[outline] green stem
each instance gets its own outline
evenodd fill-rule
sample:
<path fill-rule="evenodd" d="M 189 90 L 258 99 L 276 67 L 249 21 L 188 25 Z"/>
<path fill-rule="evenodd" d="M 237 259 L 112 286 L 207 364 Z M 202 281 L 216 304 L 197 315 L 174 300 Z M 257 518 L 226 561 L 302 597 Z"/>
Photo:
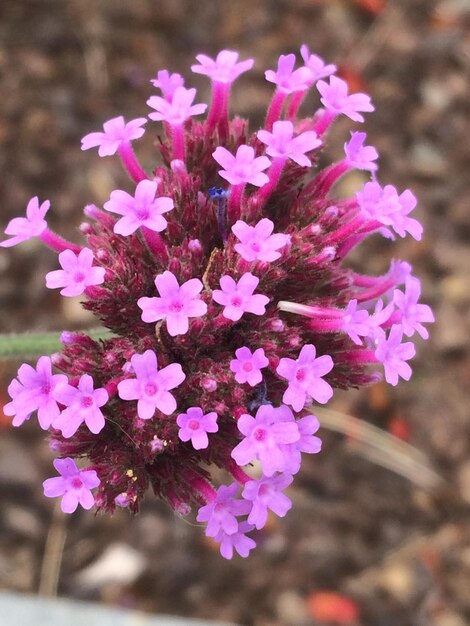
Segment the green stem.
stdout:
<path fill-rule="evenodd" d="M 9 335 L 0 335 L 0 358 L 17 357 L 28 358 L 32 358 L 44 355 L 48 355 L 59 351 L 62 347 L 60 340 L 60 333 L 56 332 L 47 332 L 45 333 L 15 334 Z M 94 340 L 105 339 L 112 337 L 114 335 L 109 330 L 102 328 L 99 328 L 86 331 L 76 331 L 79 332 L 84 332 Z"/>

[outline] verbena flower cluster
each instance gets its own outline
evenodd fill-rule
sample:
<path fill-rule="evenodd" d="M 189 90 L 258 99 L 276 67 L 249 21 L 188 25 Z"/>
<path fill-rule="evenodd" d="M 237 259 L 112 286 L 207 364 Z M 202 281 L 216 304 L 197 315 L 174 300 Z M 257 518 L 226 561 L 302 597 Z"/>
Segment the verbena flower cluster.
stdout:
<path fill-rule="evenodd" d="M 252 532 L 265 526 L 269 510 L 282 518 L 293 505 L 284 491 L 300 468 L 302 453 L 317 454 L 321 447 L 313 403 L 327 404 L 336 389 L 355 388 L 379 380 L 382 367 L 388 384 L 410 379 L 414 332 L 427 339 L 424 323 L 434 321 L 430 307 L 419 303 L 420 284 L 405 261 L 394 260 L 385 276 L 356 274 L 348 265 L 348 254 L 370 235 L 422 237 L 422 226 L 410 214 L 417 204 L 412 192 L 377 182 L 377 149 L 366 144 L 366 133 L 354 131 L 344 146 L 344 158 L 321 169 L 316 166 L 329 128 L 339 115 L 363 123 L 363 113 L 375 110 L 366 93 L 349 94 L 347 83 L 334 75 L 336 68 L 301 46 L 302 66 L 295 69 L 295 54 L 281 55 L 276 68 L 264 74 L 275 90 L 262 129 L 251 133 L 246 119 L 228 117 L 231 83 L 254 65 L 252 59 L 241 61 L 237 52 L 224 50 L 213 59 L 201 54 L 191 70 L 212 80 L 211 104 L 197 103 L 196 89 L 186 87 L 182 75 L 162 70 L 152 82 L 160 94 L 149 97 L 150 119 L 157 122 L 159 162 L 149 174 L 139 163 L 130 144 L 143 136 L 148 119 L 116 117 L 82 139 L 82 150 L 97 148 L 100 158 L 118 154 L 132 181 L 126 189 L 113 190 L 102 209 L 92 204 L 83 209 L 89 221 L 79 227 L 88 242 L 83 246 L 67 242 L 49 229 L 45 218 L 50 202 L 31 198 L 24 218 L 15 218 L 7 225 L 4 248 L 36 236 L 58 253 L 60 268 L 47 274 L 45 285 L 66 297 L 84 295 L 84 305 L 114 334 L 97 342 L 82 332 L 62 332 L 62 352 L 39 358 L 35 367 L 23 363 L 8 389 L 12 400 L 3 409 L 17 427 L 36 413 L 41 428 L 48 430 L 58 475 L 43 482 L 46 497 L 62 496 L 62 511 L 71 513 L 79 506 L 112 512 L 118 505 L 136 513 L 148 487 L 182 516 L 197 508 L 197 520 L 206 525 L 205 533 L 219 543 L 223 557 L 246 556 L 255 545 Z M 370 179 L 353 197 L 337 199 L 331 191 L 340 177 L 354 168 L 369 173 Z M 303 119 L 298 115 L 308 91 L 317 89 L 321 107 Z M 232 482 L 215 487 L 211 477 L 211 465 L 224 469 Z M 255 479 L 244 470 L 254 463 L 260 469 Z"/>

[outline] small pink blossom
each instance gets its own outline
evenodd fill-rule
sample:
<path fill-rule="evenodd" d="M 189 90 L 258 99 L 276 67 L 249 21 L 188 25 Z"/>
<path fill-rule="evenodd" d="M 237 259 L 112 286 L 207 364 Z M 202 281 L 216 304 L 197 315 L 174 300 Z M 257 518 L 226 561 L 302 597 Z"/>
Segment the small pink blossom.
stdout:
<path fill-rule="evenodd" d="M 157 72 L 157 78 L 150 81 L 154 87 L 159 88 L 162 92 L 164 100 L 171 101 L 175 91 L 178 87 L 183 87 L 185 82 L 183 76 L 178 73 L 170 73 L 166 70 L 162 70 Z"/>
<path fill-rule="evenodd" d="M 80 295 L 84 292 L 87 287 L 98 285 L 103 283 L 105 279 L 105 270 L 103 267 L 93 266 L 94 259 L 92 250 L 88 248 L 84 248 L 76 255 L 72 250 L 66 250 L 60 253 L 58 258 L 62 269 L 53 271 L 46 274 L 46 287 L 52 289 L 64 287 L 60 292 L 60 294 L 67 297 L 72 297 Z"/>
<path fill-rule="evenodd" d="M 215 60 L 203 54 L 196 55 L 196 59 L 199 61 L 199 65 L 196 64 L 191 66 L 191 70 L 195 73 L 208 76 L 213 82 L 227 83 L 231 83 L 243 73 L 251 69 L 254 63 L 254 59 L 248 59 L 238 63 L 239 53 L 235 51 L 225 50 L 221 50 L 217 55 Z"/>
<path fill-rule="evenodd" d="M 239 524 L 235 517 L 248 514 L 251 508 L 250 503 L 244 500 L 237 499 L 237 495 L 239 487 L 238 483 L 235 482 L 230 485 L 221 485 L 210 502 L 200 508 L 196 518 L 198 522 L 207 522 L 207 527 L 205 533 L 207 537 L 215 537 L 221 531 L 228 535 L 231 535 L 237 532 Z"/>
<path fill-rule="evenodd" d="M 74 435 L 83 422 L 87 425 L 88 429 L 94 434 L 98 434 L 105 427 L 105 419 L 100 407 L 104 406 L 109 398 L 108 392 L 103 388 L 94 389 L 93 378 L 87 374 L 83 374 L 80 379 L 77 388 L 69 384 L 58 384 L 54 391 L 54 398 L 61 404 L 67 407 L 53 422 L 53 427 L 59 429 L 64 437 L 68 438 Z"/>
<path fill-rule="evenodd" d="M 323 404 L 330 400 L 333 394 L 333 389 L 322 377 L 331 371 L 334 365 L 331 356 L 325 355 L 316 358 L 316 350 L 313 345 L 307 344 L 302 348 L 297 360 L 289 358 L 281 358 L 276 372 L 281 376 L 289 381 L 289 385 L 283 396 L 283 402 L 292 406 L 296 412 L 301 411 L 309 398 Z"/>
<path fill-rule="evenodd" d="M 64 513 L 73 513 L 77 508 L 79 504 L 86 510 L 91 509 L 95 502 L 95 500 L 91 490 L 99 486 L 100 481 L 95 470 L 80 470 L 72 458 L 65 458 L 63 459 L 55 459 L 52 463 L 61 476 L 46 479 L 43 483 L 45 497 L 55 497 L 62 496 L 61 509 Z"/>
<path fill-rule="evenodd" d="M 179 363 L 172 363 L 158 371 L 157 355 L 151 350 L 147 350 L 143 355 L 136 354 L 131 357 L 131 365 L 135 374 L 135 378 L 123 380 L 118 385 L 118 396 L 124 400 L 137 400 L 137 412 L 140 418 L 144 420 L 152 419 L 156 409 L 167 415 L 172 414 L 178 406 L 174 397 L 169 391 L 180 385 L 186 377 Z"/>
<path fill-rule="evenodd" d="M 307 89 L 311 83 L 311 72 L 309 68 L 303 67 L 294 70 L 296 59 L 295 54 L 280 55 L 278 62 L 277 71 L 269 70 L 265 71 L 265 77 L 267 81 L 274 83 L 279 91 L 285 94 L 290 94 L 299 91 L 303 91 Z"/>
<path fill-rule="evenodd" d="M 237 283 L 232 277 L 225 275 L 220 278 L 220 282 L 221 290 L 214 290 L 212 295 L 215 302 L 225 307 L 222 313 L 224 317 L 233 321 L 238 321 L 246 311 L 258 315 L 264 315 L 265 311 L 265 307 L 270 300 L 267 296 L 260 294 L 253 294 L 259 282 L 258 278 L 249 272 L 246 272 Z"/>
<path fill-rule="evenodd" d="M 315 131 L 306 131 L 294 137 L 294 127 L 291 121 L 274 121 L 272 132 L 265 130 L 261 130 L 257 132 L 257 136 L 260 141 L 267 145 L 266 153 L 272 157 L 288 158 L 295 162 L 302 167 L 307 167 L 311 166 L 311 162 L 305 153 L 309 152 L 319 147 L 322 143 Z"/>
<path fill-rule="evenodd" d="M 424 304 L 419 304 L 419 299 L 421 292 L 421 284 L 418 278 L 407 276 L 405 283 L 405 293 L 396 289 L 393 294 L 393 302 L 396 306 L 401 316 L 400 323 L 404 333 L 407 337 L 411 337 L 415 331 L 424 339 L 428 339 L 429 335 L 428 331 L 421 323 L 430 323 L 434 322 L 434 316 L 430 307 Z"/>
<path fill-rule="evenodd" d="M 344 146 L 345 153 L 349 164 L 353 167 L 360 170 L 366 170 L 373 172 L 378 169 L 378 165 L 374 162 L 378 157 L 378 153 L 374 146 L 365 146 L 364 143 L 367 136 L 365 132 L 351 132 L 351 139 Z"/>
<path fill-rule="evenodd" d="M 223 557 L 228 560 L 232 559 L 235 550 L 243 559 L 249 556 L 250 551 L 256 547 L 256 542 L 251 537 L 247 537 L 246 534 L 254 529 L 254 526 L 246 522 L 240 522 L 235 532 L 231 534 L 227 534 L 221 529 L 214 538 L 215 542 L 220 543 L 220 552 Z"/>
<path fill-rule="evenodd" d="M 400 377 L 406 380 L 410 380 L 412 373 L 412 369 L 406 362 L 415 356 L 415 348 L 412 342 L 401 343 L 403 335 L 403 330 L 400 324 L 393 325 L 388 336 L 388 338 L 383 330 L 379 336 L 375 353 L 377 360 L 383 364 L 386 381 L 391 385 L 396 386 Z"/>
<path fill-rule="evenodd" d="M 8 392 L 12 400 L 3 407 L 5 415 L 14 417 L 12 423 L 16 428 L 29 418 L 33 412 L 38 411 L 38 420 L 41 428 L 46 430 L 50 427 L 53 420 L 59 415 L 60 411 L 56 400 L 53 394 L 57 385 L 67 383 L 67 376 L 60 374 L 52 374 L 52 366 L 51 359 L 45 355 L 38 359 L 35 370 L 30 364 L 22 364 L 17 372 L 18 379 L 13 379 L 8 388 Z"/>
<path fill-rule="evenodd" d="M 244 346 L 235 351 L 236 359 L 230 361 L 230 370 L 235 373 L 235 379 L 239 384 L 247 383 L 253 387 L 260 383 L 262 379 L 261 369 L 268 366 L 269 362 L 262 348 L 258 348 L 252 353 L 248 347 Z"/>
<path fill-rule="evenodd" d="M 362 215 L 368 219 L 375 220 L 387 226 L 391 226 L 396 233 L 401 237 L 405 236 L 408 231 L 416 240 L 420 240 L 422 235 L 423 229 L 421 224 L 415 219 L 407 216 L 415 207 L 418 202 L 410 190 L 406 190 L 399 195 L 395 187 L 391 185 L 386 185 L 382 188 L 378 182 L 368 182 L 364 186 L 361 192 L 357 192 L 356 197 L 361 210 Z"/>
<path fill-rule="evenodd" d="M 364 122 L 364 118 L 359 112 L 369 112 L 374 111 L 374 107 L 369 96 L 363 93 L 357 93 L 349 95 L 347 83 L 336 76 L 330 76 L 330 83 L 323 81 L 318 81 L 317 86 L 318 90 L 322 96 L 321 101 L 325 108 L 336 115 L 343 114 L 350 118 L 351 120 L 359 122 Z"/>
<path fill-rule="evenodd" d="M 300 49 L 301 55 L 306 67 L 310 70 L 311 75 L 310 80 L 310 84 L 316 83 L 319 79 L 327 77 L 334 73 L 337 68 L 335 64 L 330 64 L 326 65 L 323 59 L 319 56 L 314 54 L 310 54 L 309 49 L 307 45 L 302 45 Z"/>
<path fill-rule="evenodd" d="M 293 481 L 293 475 L 285 474 L 269 477 L 264 476 L 259 480 L 252 480 L 247 482 L 244 486 L 242 496 L 244 499 L 252 502 L 252 508 L 246 522 L 254 525 L 259 530 L 265 526 L 267 519 L 268 509 L 280 517 L 284 517 L 288 511 L 292 508 L 292 502 L 282 491 L 288 487 Z"/>
<path fill-rule="evenodd" d="M 169 101 L 159 96 L 152 96 L 147 100 L 147 104 L 156 111 L 149 114 L 149 118 L 155 121 L 163 121 L 176 126 L 182 126 L 186 120 L 195 115 L 199 115 L 205 112 L 207 105 L 203 103 L 192 105 L 196 94 L 196 88 L 187 89 L 182 86 L 175 88 L 171 101 Z"/>
<path fill-rule="evenodd" d="M 342 328 L 349 336 L 356 345 L 361 345 L 362 341 L 359 337 L 366 337 L 370 335 L 370 317 L 367 310 L 357 308 L 358 303 L 356 299 L 352 299 L 348 304 L 342 316 Z"/>
<path fill-rule="evenodd" d="M 240 145 L 234 157 L 226 148 L 218 146 L 211 156 L 225 169 L 218 171 L 219 175 L 233 185 L 249 183 L 256 186 L 261 187 L 269 181 L 269 177 L 264 172 L 271 164 L 269 158 L 265 156 L 255 157 L 254 149 L 250 146 L 246 145 Z"/>
<path fill-rule="evenodd" d="M 109 211 L 124 216 L 114 224 L 114 232 L 118 234 L 126 236 L 133 233 L 142 226 L 156 232 L 161 232 L 167 227 L 167 221 L 162 214 L 171 211 L 174 207 L 174 203 L 172 199 L 168 197 L 156 197 L 158 186 L 158 181 L 143 180 L 137 184 L 134 197 L 122 190 L 116 190 L 111 193 L 110 199 L 104 204 L 104 208 Z"/>
<path fill-rule="evenodd" d="M 179 428 L 178 436 L 184 442 L 191 441 L 194 449 L 198 450 L 207 448 L 209 444 L 207 433 L 213 433 L 218 431 L 217 418 L 217 412 L 210 412 L 205 415 L 200 407 L 189 407 L 186 412 L 178 415 L 176 421 Z"/>
<path fill-rule="evenodd" d="M 259 407 L 255 417 L 244 413 L 237 421 L 238 428 L 245 437 L 232 451 L 231 455 L 238 465 L 243 466 L 256 459 L 260 461 L 264 475 L 270 477 L 276 472 L 284 472 L 290 460 L 290 450 L 284 444 L 291 444 L 299 440 L 300 434 L 296 422 L 290 420 L 290 416 L 284 421 L 280 415 L 276 415 L 274 407 L 266 404 Z"/>
<path fill-rule="evenodd" d="M 149 121 L 145 118 L 138 118 L 126 123 L 123 115 L 107 121 L 103 125 L 104 132 L 93 132 L 88 134 L 82 138 L 81 150 L 87 150 L 91 148 L 98 147 L 98 153 L 100 157 L 110 156 L 116 154 L 122 144 L 142 137 L 146 130 L 141 127 Z"/>
<path fill-rule="evenodd" d="M 166 271 L 155 278 L 155 284 L 160 297 L 143 297 L 137 300 L 137 304 L 142 310 L 142 320 L 146 322 L 154 322 L 165 318 L 168 332 L 172 336 L 180 335 L 187 333 L 189 326 L 188 318 L 204 316 L 207 312 L 207 305 L 199 295 L 204 286 L 198 278 L 191 279 L 179 286 L 177 279 L 172 272 Z"/>
<path fill-rule="evenodd" d="M 291 236 L 280 233 L 272 234 L 274 227 L 274 223 L 266 218 L 262 218 L 255 226 L 251 226 L 239 219 L 232 227 L 232 231 L 241 243 L 235 244 L 234 248 L 244 260 L 251 262 L 256 260 L 264 262 L 271 262 L 281 258 L 281 252 L 277 251 L 289 244 Z"/>
<path fill-rule="evenodd" d="M 11 238 L 0 242 L 0 247 L 10 247 L 23 242 L 31 238 L 39 236 L 43 231 L 47 229 L 47 223 L 44 218 L 50 207 L 50 203 L 48 199 L 39 205 L 39 198 L 36 196 L 29 200 L 26 210 L 26 217 L 17 217 L 10 220 L 5 230 L 5 235 L 11 235 Z"/>

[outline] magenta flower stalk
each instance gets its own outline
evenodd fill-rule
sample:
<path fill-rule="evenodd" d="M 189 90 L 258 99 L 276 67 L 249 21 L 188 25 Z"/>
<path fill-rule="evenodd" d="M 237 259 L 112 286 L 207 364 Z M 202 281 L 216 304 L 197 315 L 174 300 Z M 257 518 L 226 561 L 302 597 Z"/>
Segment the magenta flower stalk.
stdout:
<path fill-rule="evenodd" d="M 224 558 L 245 557 L 257 546 L 255 532 L 264 526 L 269 511 L 283 518 L 292 506 L 288 491 L 305 454 L 318 454 L 322 448 L 315 405 L 328 403 L 337 389 L 355 388 L 376 382 L 383 376 L 390 385 L 410 378 L 415 337 L 428 338 L 427 324 L 434 320 L 430 307 L 420 302 L 422 288 L 409 263 L 394 259 L 385 275 L 370 276 L 353 271 L 349 257 L 367 237 L 412 237 L 419 241 L 423 228 L 413 214 L 418 203 L 412 192 L 378 182 L 377 150 L 367 142 L 365 133 L 353 132 L 333 164 L 316 167 L 330 127 L 340 114 L 360 123 L 373 106 L 367 94 L 349 94 L 348 85 L 334 75 L 335 68 L 301 46 L 302 63 L 297 68 L 295 54 L 281 55 L 276 70 L 268 70 L 265 78 L 276 86 L 263 128 L 248 129 L 248 121 L 228 114 L 231 83 L 254 65 L 252 59 L 240 61 L 237 51 L 223 50 L 213 58 L 199 54 L 192 71 L 212 81 L 212 100 L 205 120 L 206 103 L 195 103 L 196 91 L 178 74 L 161 69 L 152 82 L 161 94 L 149 97 L 151 125 L 142 117 L 126 122 L 121 115 L 103 124 L 103 131 L 85 135 L 82 149 L 98 148 L 99 156 L 119 155 L 131 179 L 124 188 L 112 190 L 104 206 L 86 205 L 80 231 L 82 245 L 65 241 L 49 230 L 45 219 L 50 202 L 31 198 L 24 217 L 11 219 L 1 246 L 8 247 L 36 237 L 59 254 L 60 268 L 46 274 L 46 287 L 59 289 L 63 297 L 78 296 L 108 331 L 99 339 L 84 332 L 61 332 L 61 350 L 52 356 L 41 356 L 34 367 L 23 363 L 7 389 L 11 399 L 3 409 L 17 427 L 36 414 L 41 428 L 47 429 L 58 475 L 44 481 L 45 496 L 62 498 L 62 510 L 70 514 L 78 507 L 112 513 L 118 506 L 136 514 L 149 489 L 182 516 L 191 514 L 218 545 Z M 351 170 L 363 170 L 372 178 L 346 198 L 335 197 L 335 185 L 342 175 Z M 158 154 L 147 176 L 132 151 L 141 140 L 153 142 Z M 298 114 L 310 90 L 317 99 L 303 118 Z M 256 480 L 246 471 L 255 462 L 263 473 Z"/>

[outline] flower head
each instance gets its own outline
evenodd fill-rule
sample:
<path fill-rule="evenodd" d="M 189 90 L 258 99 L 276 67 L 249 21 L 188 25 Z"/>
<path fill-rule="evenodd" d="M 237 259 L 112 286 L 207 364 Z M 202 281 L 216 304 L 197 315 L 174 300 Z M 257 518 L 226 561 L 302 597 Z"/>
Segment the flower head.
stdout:
<path fill-rule="evenodd" d="M 363 93 L 349 94 L 347 83 L 335 76 L 330 76 L 330 83 L 323 81 L 317 82 L 317 88 L 321 95 L 321 101 L 327 110 L 335 114 L 342 114 L 357 122 L 364 122 L 364 118 L 359 112 L 370 112 L 374 110 L 370 97 Z"/>
<path fill-rule="evenodd" d="M 193 102 L 196 95 L 196 88 L 187 89 L 182 86 L 178 86 L 174 91 L 170 102 L 159 96 L 152 96 L 147 100 L 147 104 L 156 111 L 149 114 L 150 119 L 156 121 L 164 121 L 177 126 L 183 125 L 186 120 L 193 116 L 203 114 L 208 106 L 202 103 L 193 105 Z"/>
<path fill-rule="evenodd" d="M 95 470 L 79 470 L 75 462 L 70 458 L 57 459 L 53 462 L 55 469 L 59 472 L 60 476 L 46 479 L 43 484 L 45 497 L 55 497 L 62 496 L 61 508 L 64 513 L 73 513 L 77 508 L 79 504 L 86 510 L 91 509 L 95 502 L 95 500 L 91 490 L 99 486 L 100 481 Z"/>
<path fill-rule="evenodd" d="M 308 400 L 312 399 L 323 404 L 329 401 L 333 394 L 333 388 L 322 378 L 333 369 L 333 361 L 330 355 L 325 355 L 316 358 L 316 350 L 314 345 L 304 345 L 297 360 L 289 358 L 281 358 L 276 371 L 280 376 L 288 380 L 289 384 L 283 396 L 283 402 L 292 406 L 294 410 L 298 412 L 302 410 Z"/>
<path fill-rule="evenodd" d="M 248 271 L 240 279 L 237 283 L 232 277 L 225 275 L 220 278 L 220 282 L 221 290 L 214 290 L 212 295 L 215 302 L 224 306 L 223 316 L 233 321 L 238 321 L 244 313 L 248 312 L 257 315 L 264 315 L 269 299 L 267 296 L 253 293 L 259 283 L 259 279 Z"/>
<path fill-rule="evenodd" d="M 225 169 L 218 171 L 219 175 L 233 185 L 249 183 L 256 186 L 261 187 L 268 182 L 269 179 L 267 175 L 262 172 L 270 166 L 270 161 L 266 156 L 255 157 L 254 149 L 246 144 L 238 147 L 237 151 L 235 156 L 226 149 L 222 147 L 218 147 L 213 153 L 213 158 Z"/>
<path fill-rule="evenodd" d="M 11 247 L 27 240 L 31 238 L 39 236 L 43 231 L 47 229 L 47 223 L 44 218 L 50 207 L 50 203 L 47 199 L 39 206 L 39 198 L 36 196 L 29 200 L 26 210 L 26 217 L 21 217 L 13 218 L 8 224 L 5 230 L 5 234 L 11 235 L 11 238 L 0 242 L 0 246 L 5 247 Z"/>
<path fill-rule="evenodd" d="M 278 121 L 273 123 L 273 128 L 272 132 L 265 130 L 258 131 L 257 136 L 260 141 L 267 145 L 266 152 L 270 157 L 279 157 L 288 158 L 295 162 L 299 165 L 305 167 L 311 166 L 311 162 L 305 153 L 313 150 L 321 146 L 322 142 L 318 137 L 315 131 L 306 131 L 294 137 L 294 127 L 291 121 Z"/>
<path fill-rule="evenodd" d="M 250 349 L 245 346 L 236 350 L 235 354 L 237 358 L 230 361 L 230 370 L 235 373 L 235 378 L 237 382 L 241 384 L 246 383 L 253 387 L 260 383 L 262 379 L 261 369 L 267 367 L 269 363 L 262 348 L 258 348 L 252 353 Z"/>
<path fill-rule="evenodd" d="M 126 123 L 123 115 L 107 121 L 103 125 L 103 132 L 93 132 L 86 135 L 82 140 L 82 150 L 87 150 L 91 148 L 98 147 L 98 153 L 100 157 L 111 156 L 116 154 L 122 144 L 144 136 L 145 129 L 141 127 L 149 121 L 145 118 L 137 118 Z"/>
<path fill-rule="evenodd" d="M 140 227 L 144 227 L 155 232 L 161 232 L 167 227 L 167 221 L 163 216 L 164 213 L 171 211 L 174 207 L 174 203 L 172 199 L 167 197 L 157 197 L 158 182 L 147 180 L 143 180 L 137 184 L 134 197 L 122 190 L 116 190 L 111 193 L 110 199 L 104 204 L 104 208 L 109 211 L 124 216 L 114 224 L 114 232 L 118 234 L 126 236 L 132 234 Z"/>
<path fill-rule="evenodd" d="M 136 302 L 142 310 L 142 319 L 146 322 L 152 322 L 165 319 L 169 335 L 174 336 L 187 333 L 189 326 L 189 318 L 204 316 L 207 312 L 207 304 L 201 300 L 199 295 L 204 286 L 198 278 L 191 279 L 179 286 L 176 277 L 168 270 L 155 278 L 155 285 L 161 297 L 143 297 Z"/>
<path fill-rule="evenodd" d="M 81 295 L 87 287 L 98 285 L 104 282 L 106 270 L 102 267 L 94 266 L 93 264 L 94 258 L 92 249 L 87 248 L 83 248 L 78 255 L 70 250 L 65 250 L 59 254 L 59 262 L 62 269 L 49 272 L 46 276 L 46 286 L 51 289 L 62 288 L 60 293 L 64 296 L 71 297 Z"/>
<path fill-rule="evenodd" d="M 152 419 L 157 409 L 166 415 L 172 414 L 177 408 L 176 400 L 170 391 L 181 384 L 186 377 L 179 363 L 172 363 L 158 371 L 157 355 L 152 350 L 148 350 L 141 355 L 135 354 L 131 359 L 131 365 L 136 378 L 123 379 L 118 385 L 118 395 L 124 400 L 137 400 L 137 412 L 139 417 L 144 420 Z"/>
<path fill-rule="evenodd" d="M 265 262 L 273 262 L 281 257 L 279 250 L 285 247 L 290 241 L 290 236 L 280 233 L 272 234 L 274 227 L 274 223 L 266 218 L 262 218 L 255 226 L 251 226 L 239 219 L 232 227 L 232 231 L 241 243 L 235 244 L 234 248 L 244 260 L 251 262 L 257 260 Z"/>
<path fill-rule="evenodd" d="M 176 421 L 179 427 L 178 437 L 185 442 L 190 441 L 196 450 L 207 448 L 209 444 L 207 433 L 213 433 L 218 431 L 217 418 L 217 413 L 211 412 L 204 414 L 200 407 L 189 407 L 186 412 L 179 414 Z"/>
<path fill-rule="evenodd" d="M 238 63 L 239 53 L 235 51 L 225 50 L 221 50 L 217 55 L 215 60 L 203 54 L 196 55 L 196 59 L 199 61 L 199 65 L 196 64 L 191 66 L 191 70 L 195 73 L 208 76 L 213 81 L 223 83 L 231 83 L 243 73 L 251 69 L 254 64 L 254 59 L 248 59 Z"/>

